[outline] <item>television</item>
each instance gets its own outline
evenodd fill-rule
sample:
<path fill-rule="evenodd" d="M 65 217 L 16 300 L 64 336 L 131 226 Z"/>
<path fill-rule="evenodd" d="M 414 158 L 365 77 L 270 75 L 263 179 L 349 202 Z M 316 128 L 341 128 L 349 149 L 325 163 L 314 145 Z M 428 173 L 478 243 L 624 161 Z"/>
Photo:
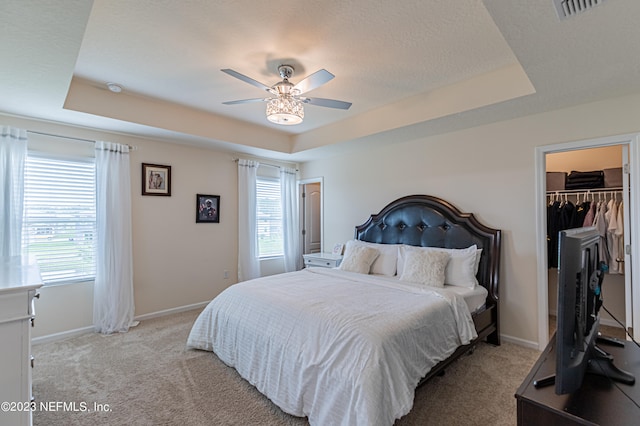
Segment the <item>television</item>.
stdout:
<path fill-rule="evenodd" d="M 600 316 L 599 312 L 603 302 L 602 285 L 608 267 L 600 256 L 600 245 L 604 243 L 595 227 L 585 227 L 565 230 L 559 233 L 558 254 L 558 296 L 556 342 L 555 394 L 568 394 L 577 391 L 581 386 L 585 374 L 598 374 L 622 383 L 633 385 L 636 380 L 633 375 L 614 366 L 613 357 L 600 348 L 596 343 L 624 345 L 624 341 L 612 338 L 603 338 L 599 332 Z"/>

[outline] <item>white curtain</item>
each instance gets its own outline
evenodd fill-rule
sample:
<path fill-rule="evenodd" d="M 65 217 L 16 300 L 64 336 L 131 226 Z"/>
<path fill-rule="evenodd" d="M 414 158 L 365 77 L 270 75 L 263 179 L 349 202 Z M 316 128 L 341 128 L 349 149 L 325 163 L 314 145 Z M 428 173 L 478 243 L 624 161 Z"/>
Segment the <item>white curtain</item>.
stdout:
<path fill-rule="evenodd" d="M 239 222 L 238 261 L 238 277 L 239 281 L 246 281 L 260 276 L 260 265 L 258 257 L 257 238 L 257 225 L 256 190 L 257 170 L 260 163 L 256 161 L 240 159 L 238 162 L 238 207 L 239 211 L 238 216 Z"/>
<path fill-rule="evenodd" d="M 2 204 L 0 208 L 0 256 L 16 256 L 21 254 L 22 231 L 24 200 L 24 175 L 27 152 L 27 135 L 26 130 L 5 126 L 0 126 L 0 200 Z"/>
<path fill-rule="evenodd" d="M 302 260 L 299 219 L 297 176 L 295 169 L 282 167 L 280 171 L 281 202 L 283 226 L 284 264 L 285 272 L 291 272 L 301 269 L 303 264 Z"/>
<path fill-rule="evenodd" d="M 97 239 L 98 243 L 96 265 L 96 274 L 94 290 L 94 327 L 97 332 L 107 334 L 126 331 L 137 323 L 133 321 L 134 315 L 131 209 L 129 146 L 115 143 L 97 141 L 96 146 L 96 161 Z"/>

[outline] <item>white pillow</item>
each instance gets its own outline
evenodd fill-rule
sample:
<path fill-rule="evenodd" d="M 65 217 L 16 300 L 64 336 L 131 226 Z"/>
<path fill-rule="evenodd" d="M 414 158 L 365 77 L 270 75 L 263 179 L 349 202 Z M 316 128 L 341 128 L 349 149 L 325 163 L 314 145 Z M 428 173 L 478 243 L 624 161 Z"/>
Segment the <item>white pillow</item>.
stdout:
<path fill-rule="evenodd" d="M 343 259 L 338 268 L 338 269 L 357 273 L 368 274 L 372 264 L 379 254 L 378 250 L 360 244 L 356 244 L 353 240 L 346 242 L 345 253 Z"/>
<path fill-rule="evenodd" d="M 449 249 L 433 247 L 418 247 L 406 245 L 400 248 L 400 253 L 398 263 L 398 275 L 402 274 L 405 261 L 406 253 L 410 251 L 436 251 L 448 253 L 450 258 L 445 271 L 445 284 L 450 285 L 470 288 L 474 288 L 478 283 L 476 276 L 481 251 L 479 251 L 476 244 L 464 249 Z"/>
<path fill-rule="evenodd" d="M 446 266 L 449 261 L 450 256 L 447 252 L 437 251 L 411 250 L 406 252 L 404 267 L 400 280 L 409 282 L 422 284 L 431 287 L 444 287 L 445 281 L 445 272 Z"/>
<path fill-rule="evenodd" d="M 374 274 L 378 274 L 388 276 L 396 276 L 398 253 L 400 244 L 386 244 L 374 243 L 356 240 L 352 240 L 354 244 L 358 244 L 378 250 L 379 254 L 371 266 L 369 273 Z"/>
<path fill-rule="evenodd" d="M 476 254 L 476 258 L 474 270 L 474 275 L 476 275 L 478 271 L 481 258 L 482 249 L 477 249 Z"/>

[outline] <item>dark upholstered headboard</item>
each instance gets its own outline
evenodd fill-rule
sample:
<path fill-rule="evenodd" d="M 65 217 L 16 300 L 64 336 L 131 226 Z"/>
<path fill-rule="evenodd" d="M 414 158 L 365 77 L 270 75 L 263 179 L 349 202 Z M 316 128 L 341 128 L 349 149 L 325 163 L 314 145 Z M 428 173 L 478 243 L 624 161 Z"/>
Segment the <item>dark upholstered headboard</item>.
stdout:
<path fill-rule="evenodd" d="M 488 289 L 487 304 L 497 304 L 499 293 L 498 287 L 499 279 L 501 231 L 484 226 L 470 213 L 463 213 L 446 201 L 433 196 L 423 195 L 412 195 L 395 200 L 382 209 L 380 213 L 372 215 L 365 224 L 356 226 L 355 239 L 376 243 L 393 244 L 406 244 L 416 246 L 425 246 L 449 248 L 466 248 L 474 244 L 483 249 L 477 276 L 479 283 Z"/>

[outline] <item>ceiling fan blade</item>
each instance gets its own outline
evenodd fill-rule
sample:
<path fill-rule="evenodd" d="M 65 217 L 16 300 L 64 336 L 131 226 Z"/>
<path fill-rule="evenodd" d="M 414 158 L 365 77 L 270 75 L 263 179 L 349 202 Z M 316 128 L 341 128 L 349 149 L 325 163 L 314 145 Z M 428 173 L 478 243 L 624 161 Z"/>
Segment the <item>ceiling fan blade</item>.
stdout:
<path fill-rule="evenodd" d="M 228 105 L 241 104 L 259 102 L 264 102 L 269 100 L 271 98 L 254 98 L 250 99 L 238 100 L 233 101 L 229 101 L 223 102 L 223 104 Z"/>
<path fill-rule="evenodd" d="M 299 98 L 302 102 L 318 106 L 333 108 L 339 109 L 348 110 L 353 103 L 336 100 L 320 98 L 304 98 Z"/>
<path fill-rule="evenodd" d="M 312 90 L 332 80 L 335 76 L 326 70 L 322 69 L 308 76 L 304 79 L 296 84 L 293 88 L 299 90 L 299 93 L 302 94 Z"/>
<path fill-rule="evenodd" d="M 261 89 L 270 92 L 272 88 L 266 85 L 255 80 L 247 76 L 237 72 L 231 69 L 221 69 L 221 71 L 252 85 L 253 85 Z"/>

